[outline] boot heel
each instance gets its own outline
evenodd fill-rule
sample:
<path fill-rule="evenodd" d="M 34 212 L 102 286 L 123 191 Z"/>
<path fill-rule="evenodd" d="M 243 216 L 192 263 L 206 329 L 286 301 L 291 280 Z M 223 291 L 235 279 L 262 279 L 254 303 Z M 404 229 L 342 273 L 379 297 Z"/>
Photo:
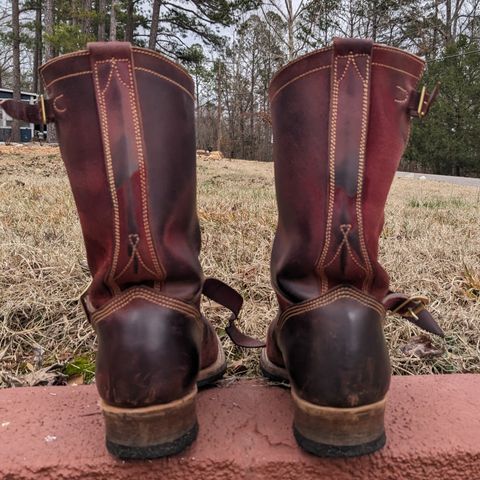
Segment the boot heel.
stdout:
<path fill-rule="evenodd" d="M 385 399 L 375 403 L 353 408 L 335 408 L 316 405 L 299 398 L 292 388 L 292 394 L 294 405 L 294 434 L 298 444 L 305 450 L 317 456 L 324 457 L 347 457 L 365 455 L 376 451 L 383 447 L 385 443 L 384 421 Z"/>
<path fill-rule="evenodd" d="M 166 404 L 137 408 L 122 408 L 111 406 L 100 400 L 100 405 L 102 409 L 106 428 L 106 445 L 109 452 L 115 456 L 124 459 L 142 459 L 157 458 L 172 455 L 180 452 L 193 442 L 197 436 L 198 428 L 195 405 L 195 400 L 197 389 L 195 388 L 191 393 L 180 399 Z"/>

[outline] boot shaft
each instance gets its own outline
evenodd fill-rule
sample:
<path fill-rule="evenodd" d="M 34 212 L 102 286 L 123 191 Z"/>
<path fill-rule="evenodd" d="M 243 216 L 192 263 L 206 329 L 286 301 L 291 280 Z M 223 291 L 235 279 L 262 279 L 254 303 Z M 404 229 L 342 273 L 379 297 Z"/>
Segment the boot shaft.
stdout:
<path fill-rule="evenodd" d="M 342 284 L 354 286 L 381 301 L 388 291 L 388 276 L 378 262 L 378 241 L 383 227 L 385 202 L 399 162 L 408 140 L 412 116 L 418 116 L 419 93 L 415 90 L 424 70 L 424 62 L 415 56 L 397 49 L 374 44 L 369 40 L 335 39 L 333 46 L 302 57 L 288 65 L 275 76 L 270 87 L 274 142 L 275 173 L 279 218 L 272 256 L 272 278 L 281 302 L 287 304 L 317 297 Z M 429 105 L 427 96 L 421 114 L 425 113 Z"/>
<path fill-rule="evenodd" d="M 89 300 L 94 308 L 100 307 L 114 295 L 133 285 L 140 284 L 153 287 L 166 294 L 190 301 L 198 302 L 202 276 L 198 260 L 200 244 L 198 221 L 196 214 L 196 188 L 193 80 L 182 68 L 160 55 L 143 49 L 133 48 L 127 43 L 90 43 L 87 50 L 56 58 L 40 68 L 49 101 L 50 112 L 54 116 L 60 146 L 80 218 L 93 282 L 89 292 Z"/>

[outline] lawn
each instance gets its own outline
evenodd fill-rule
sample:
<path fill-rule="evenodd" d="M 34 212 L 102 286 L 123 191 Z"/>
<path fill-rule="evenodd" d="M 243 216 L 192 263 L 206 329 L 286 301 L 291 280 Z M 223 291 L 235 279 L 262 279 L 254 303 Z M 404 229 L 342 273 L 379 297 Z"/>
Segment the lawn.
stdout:
<path fill-rule="evenodd" d="M 88 382 L 93 378 L 95 337 L 78 304 L 78 298 L 89 282 L 80 229 L 62 163 L 57 148 L 2 146 L 0 152 L 0 386 Z M 385 228 L 381 240 L 381 261 L 391 276 L 392 288 L 406 293 L 427 295 L 431 300 L 430 308 L 446 333 L 445 340 L 424 336 L 417 328 L 397 317 L 389 316 L 385 326 L 395 374 L 412 374 L 480 372 L 480 189 L 412 179 L 396 179 L 387 207 Z M 243 330 L 264 338 L 267 326 L 276 313 L 276 302 L 270 285 L 269 258 L 276 220 L 272 164 L 238 160 L 200 161 L 198 165 L 198 204 L 203 236 L 202 262 L 206 275 L 215 276 L 229 283 L 243 294 L 246 303 L 239 323 Z M 235 348 L 223 332 L 228 314 L 217 305 L 206 301 L 203 308 L 221 334 L 229 362 L 228 376 L 258 376 L 258 352 Z"/>

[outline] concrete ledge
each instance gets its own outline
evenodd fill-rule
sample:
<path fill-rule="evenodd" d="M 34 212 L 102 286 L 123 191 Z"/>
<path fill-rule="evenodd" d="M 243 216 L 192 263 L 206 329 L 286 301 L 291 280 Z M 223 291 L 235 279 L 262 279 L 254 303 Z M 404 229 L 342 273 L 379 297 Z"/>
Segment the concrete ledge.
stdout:
<path fill-rule="evenodd" d="M 480 479 L 480 375 L 448 375 L 450 376 L 394 377 L 387 409 L 387 446 L 380 452 L 363 458 L 326 460 L 314 457 L 299 451 L 291 433 L 292 411 L 288 390 L 267 385 L 261 380 L 236 382 L 230 385 L 205 390 L 200 393 L 198 402 L 200 433 L 196 444 L 179 456 L 168 459 L 144 462 L 123 462 L 110 457 L 104 449 L 102 417 L 97 406 L 97 394 L 94 386 L 7 389 L 0 391 L 0 478 L 17 480 L 37 478 L 44 479 L 186 479 L 249 479 L 368 479 L 437 480 Z"/>

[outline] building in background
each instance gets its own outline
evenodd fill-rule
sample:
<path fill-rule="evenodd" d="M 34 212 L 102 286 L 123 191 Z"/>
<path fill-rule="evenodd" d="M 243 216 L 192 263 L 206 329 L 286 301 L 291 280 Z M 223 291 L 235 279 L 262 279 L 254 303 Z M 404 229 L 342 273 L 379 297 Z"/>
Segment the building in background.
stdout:
<path fill-rule="evenodd" d="M 0 110 L 0 142 L 10 141 L 11 133 L 12 118 L 5 113 L 1 108 Z M 21 142 L 29 142 L 34 138 L 35 126 L 34 124 L 21 122 Z M 21 100 L 31 104 L 35 103 L 37 99 L 37 94 L 25 92 L 21 92 Z M 0 100 L 9 99 L 13 98 L 13 93 L 11 89 L 0 88 Z"/>

